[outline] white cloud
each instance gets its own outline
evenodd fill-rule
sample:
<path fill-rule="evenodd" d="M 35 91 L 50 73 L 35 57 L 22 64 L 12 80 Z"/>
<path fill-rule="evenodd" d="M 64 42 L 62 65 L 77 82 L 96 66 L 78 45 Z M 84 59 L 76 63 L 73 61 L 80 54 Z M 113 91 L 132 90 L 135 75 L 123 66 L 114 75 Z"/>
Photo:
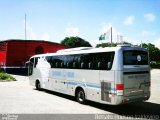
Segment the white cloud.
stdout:
<path fill-rule="evenodd" d="M 123 24 L 127 26 L 130 25 L 132 25 L 135 19 L 136 18 L 132 15 L 128 16 L 124 21 Z"/>
<path fill-rule="evenodd" d="M 150 36 L 154 36 L 156 34 L 154 32 L 143 30 L 141 34 L 142 34 L 142 36 L 146 37 Z"/>
<path fill-rule="evenodd" d="M 65 30 L 66 37 L 67 36 L 78 36 L 79 32 L 79 28 L 77 27 L 76 27 L 70 26 L 72 27 L 67 27 Z"/>
<path fill-rule="evenodd" d="M 41 38 L 43 40 L 49 40 L 50 39 L 50 35 L 46 33 L 44 33 Z"/>
<path fill-rule="evenodd" d="M 160 38 L 159 38 L 155 40 L 154 39 L 153 44 L 160 49 Z"/>
<path fill-rule="evenodd" d="M 156 19 L 156 16 L 155 15 L 151 13 L 146 13 L 148 14 L 144 14 L 144 17 L 147 21 L 152 22 Z"/>

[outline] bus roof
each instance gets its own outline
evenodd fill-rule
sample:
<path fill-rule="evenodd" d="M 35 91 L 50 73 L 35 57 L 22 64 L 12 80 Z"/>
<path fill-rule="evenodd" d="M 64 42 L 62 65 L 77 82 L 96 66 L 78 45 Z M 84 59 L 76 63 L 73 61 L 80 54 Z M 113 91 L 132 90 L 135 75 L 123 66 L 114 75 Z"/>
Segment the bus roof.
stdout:
<path fill-rule="evenodd" d="M 109 47 L 101 48 L 85 47 L 80 47 L 68 49 L 64 49 L 60 50 L 55 53 L 52 53 L 40 54 L 32 56 L 31 58 L 34 57 L 47 56 L 62 55 L 78 54 L 92 53 L 105 52 L 117 51 L 121 49 L 124 50 L 140 50 L 147 51 L 147 49 L 136 46 L 132 46 L 124 45 L 120 46 L 120 45 L 116 47 Z"/>

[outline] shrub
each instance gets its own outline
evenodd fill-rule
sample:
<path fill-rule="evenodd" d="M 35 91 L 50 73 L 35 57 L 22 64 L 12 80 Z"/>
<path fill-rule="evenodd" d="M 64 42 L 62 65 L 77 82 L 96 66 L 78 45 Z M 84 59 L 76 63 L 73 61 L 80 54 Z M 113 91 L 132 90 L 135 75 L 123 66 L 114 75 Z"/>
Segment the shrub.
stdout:
<path fill-rule="evenodd" d="M 160 69 L 160 63 L 158 62 L 152 61 L 150 64 L 151 68 L 156 68 Z"/>
<path fill-rule="evenodd" d="M 15 81 L 16 81 L 16 79 L 10 75 L 6 73 L 1 72 L 0 75 L 0 80 Z"/>

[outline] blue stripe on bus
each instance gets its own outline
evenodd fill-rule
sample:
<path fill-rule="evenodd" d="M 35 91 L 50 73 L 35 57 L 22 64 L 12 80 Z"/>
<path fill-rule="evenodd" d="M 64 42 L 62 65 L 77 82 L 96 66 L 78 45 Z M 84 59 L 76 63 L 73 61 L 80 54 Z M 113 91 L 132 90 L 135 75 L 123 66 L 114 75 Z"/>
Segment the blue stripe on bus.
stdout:
<path fill-rule="evenodd" d="M 101 88 L 101 86 L 100 85 L 88 84 L 87 85 L 88 87 Z"/>
<path fill-rule="evenodd" d="M 101 86 L 100 85 L 90 84 L 86 84 L 87 87 L 99 88 L 100 90 Z M 83 83 L 72 82 L 68 82 L 67 84 L 74 85 L 81 85 L 85 87 L 85 84 Z M 109 88 L 111 89 L 106 89 L 110 91 L 112 90 L 115 91 L 117 90 L 114 88 Z"/>

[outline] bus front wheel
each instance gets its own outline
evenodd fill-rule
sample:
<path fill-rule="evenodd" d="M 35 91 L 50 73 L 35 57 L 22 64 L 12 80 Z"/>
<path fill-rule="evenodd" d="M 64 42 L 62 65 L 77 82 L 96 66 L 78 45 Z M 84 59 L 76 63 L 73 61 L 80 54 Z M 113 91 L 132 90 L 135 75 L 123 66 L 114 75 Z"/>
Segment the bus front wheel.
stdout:
<path fill-rule="evenodd" d="M 84 104 L 85 102 L 85 93 L 83 89 L 78 89 L 76 93 L 76 98 L 77 102 L 81 103 L 79 104 Z"/>

